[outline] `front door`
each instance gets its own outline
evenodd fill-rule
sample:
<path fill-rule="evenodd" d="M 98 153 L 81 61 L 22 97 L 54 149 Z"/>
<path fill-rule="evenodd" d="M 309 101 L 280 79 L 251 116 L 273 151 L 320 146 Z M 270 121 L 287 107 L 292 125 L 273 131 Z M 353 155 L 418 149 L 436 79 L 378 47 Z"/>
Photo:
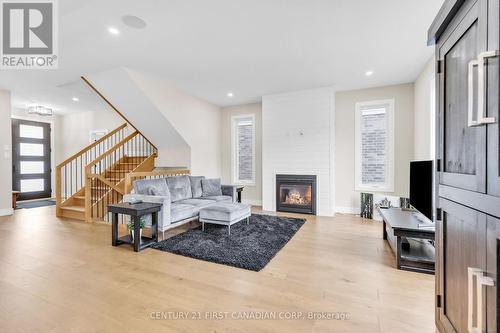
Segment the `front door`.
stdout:
<path fill-rule="evenodd" d="M 51 198 L 51 150 L 50 143 L 51 131 L 50 124 L 46 123 L 16 119 L 12 119 L 12 150 L 13 154 L 12 158 L 13 164 L 13 190 L 21 192 L 18 198 L 20 200 L 26 200 L 46 198 Z"/>

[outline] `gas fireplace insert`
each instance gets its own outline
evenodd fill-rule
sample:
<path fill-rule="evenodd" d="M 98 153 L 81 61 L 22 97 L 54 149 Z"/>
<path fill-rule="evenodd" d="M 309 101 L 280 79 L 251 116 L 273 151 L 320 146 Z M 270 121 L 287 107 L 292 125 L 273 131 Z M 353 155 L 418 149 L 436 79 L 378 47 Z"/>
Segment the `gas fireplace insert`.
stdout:
<path fill-rule="evenodd" d="M 302 213 L 316 215 L 316 176 L 312 175 L 290 175 L 278 174 L 276 177 L 276 207 L 277 211 L 286 212 Z"/>

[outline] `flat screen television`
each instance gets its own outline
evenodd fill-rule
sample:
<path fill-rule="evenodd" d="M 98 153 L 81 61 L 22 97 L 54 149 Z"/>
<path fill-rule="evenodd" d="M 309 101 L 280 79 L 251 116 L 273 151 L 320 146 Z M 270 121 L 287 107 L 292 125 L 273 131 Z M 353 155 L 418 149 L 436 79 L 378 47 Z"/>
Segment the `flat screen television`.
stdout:
<path fill-rule="evenodd" d="M 433 210 L 433 160 L 428 161 L 415 161 L 410 163 L 410 204 L 424 215 L 431 220 L 433 219 L 432 208 Z"/>

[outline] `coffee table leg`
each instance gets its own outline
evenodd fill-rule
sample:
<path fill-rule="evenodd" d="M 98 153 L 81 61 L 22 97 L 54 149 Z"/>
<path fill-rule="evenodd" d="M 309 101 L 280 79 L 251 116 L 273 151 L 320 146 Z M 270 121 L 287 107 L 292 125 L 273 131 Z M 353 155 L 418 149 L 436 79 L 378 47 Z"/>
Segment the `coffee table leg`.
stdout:
<path fill-rule="evenodd" d="M 231 226 L 229 223 L 228 228 L 228 234 L 231 235 Z"/>
<path fill-rule="evenodd" d="M 202 223 L 202 230 L 204 233 L 205 229 L 205 225 L 203 221 Z"/>
<path fill-rule="evenodd" d="M 249 217 L 247 217 L 247 225 L 249 225 Z"/>
<path fill-rule="evenodd" d="M 140 222 L 139 222 L 137 217 L 133 216 L 131 218 L 134 225 L 134 250 L 135 252 L 139 252 L 140 244 Z"/>

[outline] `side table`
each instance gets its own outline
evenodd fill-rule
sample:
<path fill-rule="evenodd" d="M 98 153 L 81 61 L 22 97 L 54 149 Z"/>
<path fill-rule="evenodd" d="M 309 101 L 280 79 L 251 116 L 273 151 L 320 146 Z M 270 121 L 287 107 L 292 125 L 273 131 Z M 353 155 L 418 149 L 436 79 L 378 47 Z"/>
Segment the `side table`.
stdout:
<path fill-rule="evenodd" d="M 122 203 L 118 204 L 108 205 L 108 211 L 112 213 L 112 245 L 117 246 L 123 244 L 133 244 L 134 251 L 138 252 L 150 246 L 158 241 L 158 213 L 161 209 L 162 205 L 153 203 L 139 203 L 137 204 Z M 130 234 L 122 237 L 118 237 L 118 214 L 129 215 L 134 225 L 134 237 L 133 242 Z M 152 215 L 152 237 L 147 237 L 143 236 L 139 238 L 140 232 L 140 217 L 144 216 L 150 214 Z"/>
<path fill-rule="evenodd" d="M 244 186 L 239 186 L 236 188 L 237 196 L 237 202 L 240 203 L 242 202 L 242 192 L 244 188 Z"/>

